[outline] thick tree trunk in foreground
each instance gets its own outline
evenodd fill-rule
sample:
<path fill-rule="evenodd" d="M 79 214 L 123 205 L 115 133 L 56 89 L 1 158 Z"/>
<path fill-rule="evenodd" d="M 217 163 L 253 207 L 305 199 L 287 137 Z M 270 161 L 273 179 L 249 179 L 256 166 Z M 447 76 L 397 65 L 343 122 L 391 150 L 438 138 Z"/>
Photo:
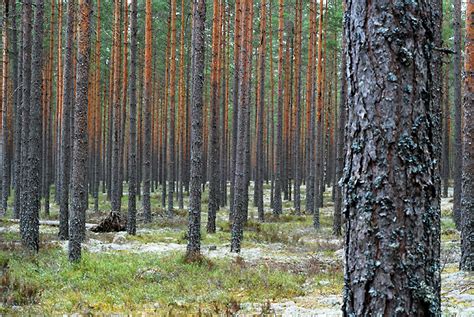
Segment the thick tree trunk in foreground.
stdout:
<path fill-rule="evenodd" d="M 87 207 L 88 192 L 87 187 L 87 125 L 88 97 L 89 63 L 90 63 L 91 31 L 90 27 L 92 12 L 92 7 L 91 0 L 79 0 L 79 27 L 78 42 L 76 84 L 76 92 L 74 108 L 74 128 L 72 164 L 71 194 L 72 198 L 71 203 L 71 215 L 69 225 L 69 261 L 76 262 L 81 259 L 81 241 L 83 241 L 85 233 L 85 214 Z"/>
<path fill-rule="evenodd" d="M 137 0 L 132 0 L 130 13 L 131 17 L 130 54 L 130 71 L 129 78 L 130 88 L 129 92 L 130 112 L 130 139 L 129 162 L 129 188 L 128 207 L 127 230 L 129 234 L 136 234 L 136 205 L 137 183 L 137 100 L 136 81 L 137 77 L 136 75 L 137 53 L 137 31 L 138 27 L 137 22 Z"/>
<path fill-rule="evenodd" d="M 398 315 L 409 316 L 440 316 L 440 264 L 439 259 L 440 245 L 439 162 L 433 159 L 439 157 L 439 101 L 434 92 L 438 72 L 435 51 L 429 48 L 436 46 L 440 27 L 439 4 L 429 2 L 396 4 L 389 2 L 369 2 L 365 3 L 349 0 L 347 4 L 348 18 L 345 25 L 347 61 L 347 76 L 348 140 L 344 179 L 344 194 L 346 223 L 344 316 Z"/>
<path fill-rule="evenodd" d="M 200 253 L 200 239 L 201 195 L 203 140 L 203 96 L 204 74 L 204 66 L 205 44 L 204 38 L 206 9 L 206 0 L 193 0 L 193 9 L 191 67 L 192 68 L 191 99 L 191 158 L 189 212 L 189 225 L 188 236 L 187 255 L 192 257 Z"/>
<path fill-rule="evenodd" d="M 464 116 L 463 149 L 462 191 L 461 203 L 462 205 L 461 225 L 462 233 L 461 258 L 460 269 L 468 271 L 474 271 L 474 123 L 474 29 L 474 2 L 468 0 L 466 14 L 466 28 L 465 81 L 464 100 L 463 104 Z"/>

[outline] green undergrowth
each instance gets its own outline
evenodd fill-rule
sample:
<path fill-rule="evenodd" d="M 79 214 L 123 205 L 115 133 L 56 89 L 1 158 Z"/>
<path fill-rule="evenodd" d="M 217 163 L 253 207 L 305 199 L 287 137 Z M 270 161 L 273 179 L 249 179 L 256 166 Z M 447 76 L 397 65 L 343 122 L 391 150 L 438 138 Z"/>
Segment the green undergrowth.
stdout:
<path fill-rule="evenodd" d="M 68 313 L 74 312 L 84 314 L 96 312 L 106 313 L 157 310 L 163 312 L 178 311 L 195 313 L 206 311 L 213 313 L 223 313 L 242 302 L 260 302 L 273 301 L 303 295 L 303 284 L 306 278 L 301 274 L 291 272 L 284 267 L 248 264 L 241 260 L 206 260 L 199 263 L 187 263 L 182 254 L 177 253 L 164 257 L 148 254 L 133 255 L 127 252 L 119 252 L 112 254 L 93 254 L 85 252 L 82 261 L 76 265 L 68 263 L 66 254 L 58 248 L 43 249 L 38 255 L 27 255 L 20 251 L 0 251 L 0 266 L 2 273 L 0 299 L 3 304 L 0 308 L 0 313 L 12 312 L 12 307 L 22 305 L 22 312 L 47 314 Z"/>

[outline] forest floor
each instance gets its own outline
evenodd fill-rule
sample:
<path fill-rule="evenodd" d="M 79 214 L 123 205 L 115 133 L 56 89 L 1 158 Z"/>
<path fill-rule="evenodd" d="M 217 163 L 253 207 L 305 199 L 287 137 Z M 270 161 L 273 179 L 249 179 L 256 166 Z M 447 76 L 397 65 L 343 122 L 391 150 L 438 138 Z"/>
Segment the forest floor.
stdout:
<path fill-rule="evenodd" d="M 140 219 L 136 237 L 123 233 L 93 233 L 88 230 L 82 261 L 76 265 L 67 262 L 67 242 L 57 240 L 57 206 L 52 205 L 48 224 L 40 227 L 41 251 L 36 255 L 27 254 L 21 249 L 18 223 L 0 219 L 0 313 L 16 314 L 103 313 L 124 313 L 135 312 L 179 315 L 192 314 L 254 314 L 271 313 L 282 315 L 340 316 L 343 282 L 343 240 L 332 235 L 332 221 L 333 205 L 330 199 L 332 189 L 328 189 L 324 197 L 325 204 L 321 211 L 321 229 L 317 231 L 312 228 L 312 215 L 295 215 L 292 202 L 284 201 L 284 214 L 278 218 L 271 216 L 269 201 L 265 201 L 267 219 L 265 223 L 258 223 L 256 208 L 249 204 L 250 219 L 246 226 L 242 251 L 239 255 L 230 253 L 230 228 L 228 222 L 228 209 L 224 208 L 218 213 L 217 231 L 214 235 L 205 233 L 207 218 L 207 192 L 203 195 L 202 232 L 202 252 L 204 256 L 199 262 L 187 263 L 184 257 L 186 246 L 187 210 L 178 210 L 172 219 L 166 217 L 163 209 L 158 207 L 161 198 L 157 194 L 152 197 L 154 218 L 152 224 L 145 224 Z M 451 218 L 452 198 L 442 199 L 442 296 L 443 314 L 447 316 L 474 316 L 474 276 L 458 271 L 459 251 L 459 235 Z M 107 213 L 108 203 L 100 196 L 100 213 L 87 213 L 87 223 L 98 223 Z M 269 187 L 265 186 L 265 197 L 270 197 Z M 126 196 L 121 205 L 127 206 Z"/>

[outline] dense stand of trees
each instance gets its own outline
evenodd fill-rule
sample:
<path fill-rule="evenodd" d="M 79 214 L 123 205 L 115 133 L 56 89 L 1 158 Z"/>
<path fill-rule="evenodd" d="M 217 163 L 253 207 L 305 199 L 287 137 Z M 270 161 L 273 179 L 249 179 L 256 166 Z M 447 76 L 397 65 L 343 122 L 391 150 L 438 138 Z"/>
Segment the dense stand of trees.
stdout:
<path fill-rule="evenodd" d="M 473 166 L 472 115 L 473 96 L 472 1 L 467 3 L 466 22 L 462 21 L 461 0 L 455 0 L 452 7 L 440 2 L 395 4 L 387 2 L 361 4 L 355 1 L 252 0 L 133 1 L 49 0 L 2 1 L 0 153 L 1 211 L 19 220 L 22 242 L 29 251 L 39 252 L 39 216 L 50 216 L 50 203 L 59 205 L 59 239 L 69 240 L 69 259 L 79 261 L 87 211 L 105 208 L 115 215 L 126 214 L 128 234 L 136 234 L 137 223 L 158 221 L 159 204 L 167 217 L 176 217 L 176 209 L 189 209 L 188 256 L 200 254 L 201 208 L 207 210 L 206 231 L 215 234 L 219 210 L 229 210 L 232 252 L 241 252 L 246 222 L 254 217 L 261 221 L 290 212 L 283 201 L 292 201 L 291 213 L 312 215 L 315 231 L 321 227 L 320 214 L 325 200 L 334 200 L 333 235 L 346 234 L 346 286 L 344 310 L 351 315 L 378 314 L 384 312 L 439 314 L 439 246 L 441 179 L 445 198 L 453 175 L 454 219 L 462 234 L 462 269 L 473 270 Z M 249 205 L 249 192 L 252 185 L 255 216 Z M 100 193 L 107 197 L 106 207 L 100 206 Z M 464 24 L 467 31 L 462 65 Z M 128 206 L 122 206 L 123 196 L 128 195 Z M 409 285 L 407 292 L 396 285 Z M 332 187 L 332 197 L 324 195 Z"/>

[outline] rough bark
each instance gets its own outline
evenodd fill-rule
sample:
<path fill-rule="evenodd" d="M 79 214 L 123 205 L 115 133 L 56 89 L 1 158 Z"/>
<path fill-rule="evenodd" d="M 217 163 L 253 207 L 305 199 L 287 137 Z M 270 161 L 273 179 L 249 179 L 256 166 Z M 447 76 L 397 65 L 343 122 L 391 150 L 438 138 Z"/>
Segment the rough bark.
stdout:
<path fill-rule="evenodd" d="M 341 73 L 340 96 L 338 107 L 337 130 L 336 159 L 336 177 L 334 186 L 335 188 L 334 207 L 334 211 L 333 234 L 339 236 L 341 235 L 342 220 L 342 188 L 339 182 L 343 174 L 344 162 L 345 124 L 346 126 L 346 98 L 347 88 L 346 73 L 347 55 L 343 53 L 341 57 Z M 342 49 L 344 53 L 346 49 L 346 42 L 345 33 L 343 30 L 342 39 Z M 344 12 L 345 10 L 345 0 L 344 2 Z"/>
<path fill-rule="evenodd" d="M 18 47 L 22 47 L 22 44 L 18 45 L 17 40 L 18 35 L 16 19 L 15 17 L 12 21 L 12 36 L 11 38 L 12 54 L 13 59 L 12 76 L 14 92 L 14 130 L 13 134 L 14 144 L 14 151 L 13 155 L 14 161 L 14 169 L 13 173 L 15 192 L 13 207 L 13 219 L 19 219 L 20 213 L 21 181 L 21 136 L 22 114 L 22 90 L 20 86 L 22 83 L 22 54 L 18 54 Z M 17 16 L 16 5 L 12 7 L 16 10 L 12 10 L 12 16 Z M 21 36 L 20 37 L 20 43 L 22 43 Z"/>
<path fill-rule="evenodd" d="M 461 258 L 460 269 L 468 271 L 474 271 L 474 123 L 474 85 L 474 1 L 467 1 L 466 17 L 465 68 L 465 84 L 463 105 L 464 115 L 463 146 L 462 188 L 461 203 L 461 208 L 462 212 L 461 219 Z"/>
<path fill-rule="evenodd" d="M 31 76 L 32 32 L 32 26 L 33 22 L 32 15 L 32 0 L 27 0 L 23 2 L 22 11 L 22 24 L 23 38 L 22 47 L 23 51 L 22 72 L 22 91 L 22 112 L 21 135 L 21 166 L 19 182 L 21 186 L 20 191 L 21 198 L 20 203 L 20 230 L 21 236 L 26 238 L 25 233 L 25 227 L 28 220 L 26 210 L 28 201 L 28 158 L 29 144 L 28 140 L 29 136 L 29 121 L 31 98 Z M 27 245 L 28 243 L 25 239 L 24 243 Z"/>
<path fill-rule="evenodd" d="M 131 22 L 130 35 L 130 63 L 129 84 L 130 120 L 130 139 L 129 162 L 129 175 L 128 184 L 129 188 L 128 207 L 127 230 L 129 234 L 136 234 L 136 203 L 137 181 L 137 95 L 136 82 L 137 78 L 136 74 L 137 54 L 137 32 L 138 28 L 137 21 L 137 0 L 132 0 L 131 5 L 130 17 Z"/>
<path fill-rule="evenodd" d="M 71 193 L 72 198 L 71 203 L 71 212 L 69 224 L 69 261 L 76 262 L 81 259 L 81 243 L 85 237 L 85 214 L 87 207 L 88 192 L 87 189 L 87 146 L 88 142 L 87 131 L 88 91 L 91 38 L 91 32 L 92 0 L 79 0 L 79 25 L 76 80 L 76 92 L 74 106 L 74 128 L 72 164 Z"/>
<path fill-rule="evenodd" d="M 9 59 L 8 52 L 10 48 L 9 39 L 10 35 L 8 34 L 10 22 L 10 4 L 8 0 L 3 3 L 4 7 L 2 41 L 3 39 L 2 56 L 2 87 L 0 87 L 2 91 L 1 118 L 1 154 L 1 163 L 1 191 L 0 214 L 5 214 L 7 207 L 7 202 L 9 190 L 10 189 L 8 163 L 9 165 L 8 144 L 8 140 L 9 132 L 7 118 L 9 104 L 8 99 L 9 92 L 8 88 L 9 80 Z"/>
<path fill-rule="evenodd" d="M 442 163 L 442 182 L 443 188 L 442 197 L 448 197 L 448 193 L 450 170 L 450 161 L 449 157 L 450 139 L 450 107 L 449 84 L 449 69 L 447 66 L 445 69 L 445 77 L 443 81 L 443 131 L 443 137 L 442 144 L 443 142 Z"/>
<path fill-rule="evenodd" d="M 456 226 L 459 230 L 461 222 L 461 202 L 462 180 L 462 166 L 463 162 L 462 143 L 462 106 L 461 83 L 462 79 L 461 74 L 461 21 L 461 0 L 453 0 L 453 31 L 454 35 L 453 44 L 453 49 L 455 53 L 453 59 L 453 83 L 454 97 L 453 101 L 454 115 L 454 149 L 455 147 L 453 162 L 453 178 L 454 182 L 453 197 L 453 215 Z"/>
<path fill-rule="evenodd" d="M 211 80 L 210 118 L 209 157 L 209 171 L 210 175 L 209 180 L 209 194 L 207 232 L 210 233 L 215 233 L 216 229 L 216 215 L 219 208 L 219 191 L 220 165 L 219 140 L 220 136 L 219 117 L 219 86 L 220 88 L 219 61 L 221 24 L 220 19 L 219 0 L 213 0 L 213 19 L 212 42 Z"/>
<path fill-rule="evenodd" d="M 316 130 L 315 137 L 315 152 L 316 150 L 315 160 L 314 189 L 314 200 L 313 225 L 315 229 L 320 229 L 320 208 L 322 204 L 321 197 L 322 193 L 321 186 L 324 186 L 323 157 L 322 152 L 324 151 L 322 142 L 323 136 L 323 112 L 324 108 L 323 81 L 323 24 L 324 15 L 323 10 L 323 2 L 320 0 L 319 7 L 318 32 L 318 52 L 316 97 L 317 101 L 317 105 L 315 126 Z"/>
<path fill-rule="evenodd" d="M 75 14 L 75 0 L 68 1 L 67 13 L 68 17 L 67 21 L 66 40 L 66 48 L 65 50 L 63 83 L 64 91 L 62 106 L 61 127 L 61 141 L 60 184 L 61 188 L 60 193 L 60 204 L 59 219 L 60 223 L 59 232 L 59 238 L 64 240 L 69 238 L 68 230 L 69 226 L 69 197 L 71 165 L 71 124 L 70 126 L 73 104 L 74 83 L 73 70 L 73 61 Z"/>
<path fill-rule="evenodd" d="M 191 158 L 189 212 L 189 222 L 188 237 L 187 254 L 192 257 L 200 253 L 200 237 L 201 195 L 203 138 L 203 102 L 204 68 L 205 44 L 204 38 L 206 10 L 206 0 L 193 0 L 192 44 L 191 53 L 191 67 L 192 71 L 191 94 Z"/>
<path fill-rule="evenodd" d="M 438 72 L 435 48 L 440 27 L 439 5 L 433 2 L 404 3 L 380 2 L 363 3 L 350 0 L 347 4 L 347 18 L 345 24 L 347 71 L 348 143 L 343 182 L 344 211 L 346 223 L 345 250 L 345 282 L 343 311 L 345 316 L 396 315 L 419 316 L 440 316 L 440 209 L 439 164 L 437 159 L 439 155 L 439 101 L 434 91 Z"/>
<path fill-rule="evenodd" d="M 151 175 L 151 101 L 151 67 L 152 45 L 152 13 L 151 0 L 146 0 L 145 31 L 145 51 L 144 74 L 144 117 L 144 133 L 143 156 L 143 210 L 146 223 L 151 221 L 150 187 Z"/>
<path fill-rule="evenodd" d="M 238 113 L 239 101 L 238 96 L 239 92 L 240 64 L 240 45 L 242 33 L 241 26 L 241 0 L 236 0 L 235 5 L 234 37 L 234 71 L 233 94 L 232 123 L 232 139 L 231 158 L 230 175 L 231 179 L 230 194 L 230 209 L 229 220 L 232 221 L 233 217 L 234 206 L 235 180 L 235 171 L 237 148 L 237 137 Z"/>
<path fill-rule="evenodd" d="M 176 104 L 175 106 L 176 93 L 175 89 L 176 75 L 176 0 L 171 0 L 171 18 L 170 25 L 171 29 L 170 38 L 170 81 L 169 85 L 170 93 L 169 131 L 168 152 L 168 204 L 167 211 L 169 217 L 172 217 L 174 213 L 174 206 L 173 208 L 175 185 L 175 153 L 175 112 Z"/>
<path fill-rule="evenodd" d="M 111 188 L 111 209 L 115 212 L 120 212 L 121 206 L 121 201 L 120 184 L 121 180 L 120 175 L 120 161 L 121 159 L 120 154 L 121 144 L 120 140 L 121 130 L 121 107 L 120 92 L 121 88 L 120 77 L 120 55 L 120 39 L 121 21 L 120 17 L 121 1 L 114 1 L 113 28 L 112 50 L 113 50 L 112 74 L 113 78 L 112 95 L 112 142 L 111 175 L 111 182 L 109 185 Z"/>
<path fill-rule="evenodd" d="M 255 187 L 258 212 L 258 220 L 264 222 L 263 186 L 264 172 L 264 150 L 263 146 L 264 130 L 265 95 L 265 67 L 266 45 L 266 0 L 262 0 L 261 4 L 260 35 L 259 60 L 259 70 L 258 68 L 259 75 L 258 91 L 257 116 L 258 114 L 257 123 L 257 133 L 256 156 L 256 178 Z"/>
<path fill-rule="evenodd" d="M 283 149 L 283 77 L 283 49 L 284 51 L 283 39 L 284 17 L 283 18 L 284 8 L 284 0 L 279 0 L 279 14 L 278 39 L 279 43 L 278 58 L 278 74 L 281 74 L 278 78 L 278 89 L 277 112 L 277 127 L 276 125 L 277 134 L 274 172 L 275 176 L 274 182 L 275 182 L 274 188 L 273 209 L 273 213 L 279 216 L 282 212 L 282 200 L 281 196 L 282 190 L 282 169 Z"/>
<path fill-rule="evenodd" d="M 27 199 L 24 210 L 22 210 L 24 217 L 24 229 L 22 237 L 23 244 L 31 251 L 37 252 L 39 248 L 39 218 L 40 204 L 41 182 L 41 166 L 40 162 L 42 141 L 41 143 L 42 120 L 41 116 L 42 112 L 42 75 L 43 27 L 44 5 L 43 0 L 35 0 L 35 12 L 33 32 L 34 32 L 32 52 L 31 71 L 31 93 L 29 123 L 28 150 L 28 158 L 27 162 L 28 172 L 27 181 L 24 187 Z"/>

